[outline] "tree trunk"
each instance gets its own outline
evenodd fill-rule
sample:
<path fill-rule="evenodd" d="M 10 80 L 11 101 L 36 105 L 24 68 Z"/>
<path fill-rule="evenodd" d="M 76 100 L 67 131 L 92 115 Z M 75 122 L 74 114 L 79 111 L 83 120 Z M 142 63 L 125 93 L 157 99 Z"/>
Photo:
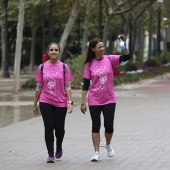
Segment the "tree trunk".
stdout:
<path fill-rule="evenodd" d="M 17 33 L 16 46 L 15 53 L 14 70 L 14 87 L 13 91 L 14 95 L 17 95 L 19 91 L 20 85 L 20 73 L 21 57 L 22 44 L 23 38 L 23 33 L 24 21 L 25 5 L 26 0 L 20 0 L 19 7 L 19 13 L 17 29 Z"/>
<path fill-rule="evenodd" d="M 59 59 L 61 59 L 64 57 L 62 56 L 67 40 L 73 26 L 78 15 L 79 14 L 81 5 L 80 0 L 76 0 L 76 1 L 73 6 L 72 11 L 71 11 L 69 19 L 62 34 L 59 44 L 60 44 L 60 50 L 61 50 Z"/>
<path fill-rule="evenodd" d="M 5 2 L 4 4 L 5 0 L 3 0 L 1 3 L 2 7 L 2 11 L 1 18 L 2 18 L 1 25 L 1 56 L 2 54 L 1 61 L 1 66 L 2 74 L 3 74 L 5 59 L 5 47 L 6 49 L 5 40 L 6 29 L 5 26 Z"/>
<path fill-rule="evenodd" d="M 152 35 L 152 21 L 153 19 L 152 14 L 153 10 L 152 7 L 150 7 L 149 12 L 149 39 L 148 50 L 149 48 L 148 55 L 148 59 L 151 58 L 151 54 L 152 56 L 151 51 Z"/>
<path fill-rule="evenodd" d="M 6 78 L 9 78 L 9 63 L 8 48 L 7 50 L 8 46 L 8 20 L 7 22 L 8 14 L 8 0 L 2 0 L 1 5 L 2 3 L 2 20 L 1 24 L 2 22 L 1 29 L 1 46 L 2 56 L 1 60 L 2 66 L 1 64 L 2 68 L 1 66 L 2 72 L 2 76 Z"/>
<path fill-rule="evenodd" d="M 140 22 L 140 49 L 139 62 L 140 63 L 142 64 L 143 63 L 144 51 L 144 19 L 142 14 Z"/>
<path fill-rule="evenodd" d="M 132 30 L 133 34 L 132 37 L 132 43 L 131 48 L 132 46 L 131 51 L 131 55 L 134 55 L 135 51 L 136 53 L 136 57 L 137 59 L 139 55 L 137 54 L 139 54 L 139 50 L 140 46 L 138 39 L 139 35 L 138 37 L 138 30 L 141 28 L 138 27 L 139 23 L 138 25 L 136 20 L 134 20 L 132 26 Z"/>
<path fill-rule="evenodd" d="M 131 56 L 131 61 L 133 61 L 133 57 L 132 44 L 132 36 L 133 38 L 132 33 L 132 18 L 133 20 L 132 14 L 130 14 L 130 18 L 129 27 L 129 52 Z"/>
<path fill-rule="evenodd" d="M 103 40 L 103 41 L 106 46 L 106 53 L 107 51 L 108 46 L 107 48 L 107 42 L 109 37 L 110 23 L 112 15 L 111 17 L 111 15 L 107 15 L 106 21 L 104 27 Z"/>
<path fill-rule="evenodd" d="M 103 16 L 102 11 L 103 7 L 102 9 L 102 4 L 103 0 L 99 0 L 99 38 L 102 39 L 102 20 Z"/>
<path fill-rule="evenodd" d="M 32 30 L 32 39 L 31 46 L 30 61 L 30 73 L 33 72 L 34 65 L 35 61 L 35 50 L 36 36 L 36 32 L 38 27 L 33 26 L 31 30 Z"/>
<path fill-rule="evenodd" d="M 45 44 L 46 44 L 45 39 L 45 31 L 44 24 L 41 26 L 42 30 L 42 53 L 43 55 L 46 51 Z"/>
<path fill-rule="evenodd" d="M 129 27 L 131 20 L 130 22 L 131 14 L 132 13 L 129 13 L 127 18 L 126 21 L 124 28 L 124 34 L 127 36 L 129 32 Z"/>
<path fill-rule="evenodd" d="M 88 0 L 86 12 L 86 15 L 84 23 L 84 28 L 83 39 L 82 43 L 81 52 L 82 58 L 85 54 L 86 48 L 88 35 L 89 27 L 88 28 L 90 15 L 91 7 L 91 1 L 93 0 Z"/>

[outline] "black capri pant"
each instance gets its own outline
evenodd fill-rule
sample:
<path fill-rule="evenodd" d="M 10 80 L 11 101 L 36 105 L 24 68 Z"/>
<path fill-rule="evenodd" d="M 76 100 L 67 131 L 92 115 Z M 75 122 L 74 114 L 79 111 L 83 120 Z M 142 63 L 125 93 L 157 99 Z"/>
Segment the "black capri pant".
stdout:
<path fill-rule="evenodd" d="M 114 131 L 114 117 L 115 113 L 116 103 L 111 103 L 109 104 L 108 104 L 100 106 L 89 106 L 90 113 L 92 121 L 92 133 L 98 133 L 100 132 L 101 122 L 101 118 L 100 116 L 102 111 L 104 119 L 104 123 L 105 131 L 107 133 L 113 133 Z"/>
<path fill-rule="evenodd" d="M 51 105 L 47 103 L 39 102 L 40 109 L 44 123 L 45 131 L 45 139 L 48 152 L 51 157 L 54 153 L 54 131 L 55 129 L 55 134 L 57 141 L 56 140 L 56 145 L 57 149 L 61 149 L 62 148 L 62 144 L 65 133 L 65 119 L 67 111 L 67 107 L 58 107 Z"/>

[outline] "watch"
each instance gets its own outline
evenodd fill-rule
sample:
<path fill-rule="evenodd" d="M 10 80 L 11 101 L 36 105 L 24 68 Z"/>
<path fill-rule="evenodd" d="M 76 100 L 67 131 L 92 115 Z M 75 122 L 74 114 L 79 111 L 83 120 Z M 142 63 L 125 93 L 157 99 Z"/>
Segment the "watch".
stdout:
<path fill-rule="evenodd" d="M 69 104 L 73 105 L 73 101 L 68 101 L 67 104 Z"/>

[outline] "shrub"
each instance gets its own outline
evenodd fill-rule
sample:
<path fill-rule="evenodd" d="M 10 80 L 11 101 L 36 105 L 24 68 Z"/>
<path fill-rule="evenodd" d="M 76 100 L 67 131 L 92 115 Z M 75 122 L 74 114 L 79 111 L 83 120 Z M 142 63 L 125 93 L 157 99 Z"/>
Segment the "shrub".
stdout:
<path fill-rule="evenodd" d="M 128 63 L 125 65 L 125 69 L 126 73 L 128 71 L 136 71 L 137 70 L 137 66 L 133 63 Z"/>
<path fill-rule="evenodd" d="M 161 55 L 162 64 L 165 64 L 170 63 L 170 51 L 164 51 Z"/>
<path fill-rule="evenodd" d="M 31 89 L 35 88 L 37 83 L 36 84 L 35 78 L 33 78 L 28 80 L 24 83 L 23 83 L 21 87 L 24 88 L 30 88 Z"/>
<path fill-rule="evenodd" d="M 148 59 L 144 64 L 145 67 L 150 67 L 148 66 L 155 67 L 158 65 L 156 61 L 153 59 Z"/>
<path fill-rule="evenodd" d="M 84 57 L 83 57 L 79 55 L 80 56 L 70 56 L 72 57 L 68 59 L 64 62 L 68 64 L 72 74 L 73 80 L 71 84 L 72 84 L 72 88 L 74 89 L 75 88 L 77 89 L 81 87 L 82 77 L 83 72 L 85 64 L 84 66 Z"/>
<path fill-rule="evenodd" d="M 126 83 L 124 84 L 133 82 L 143 79 L 150 78 L 154 76 L 163 74 L 167 72 L 170 72 L 170 66 L 166 66 L 168 67 L 165 67 L 154 69 L 139 73 L 131 74 L 126 74 L 120 77 L 116 78 L 114 78 L 114 85 L 117 86 L 122 84 L 124 83 Z"/>
<path fill-rule="evenodd" d="M 71 71 L 73 80 L 71 84 L 73 89 L 77 89 L 81 88 L 82 76 L 82 75 L 84 68 L 84 58 L 81 56 L 71 56 L 73 57 L 68 59 L 64 62 L 67 64 L 68 64 Z M 28 80 L 24 83 L 23 83 L 21 87 L 24 88 L 34 88 L 36 87 L 36 83 L 35 79 L 30 79 Z"/>
<path fill-rule="evenodd" d="M 164 67 L 150 70 L 139 73 L 131 74 L 126 74 L 120 77 L 116 78 L 114 78 L 114 82 L 115 86 L 125 83 L 125 84 L 128 83 L 134 82 L 139 80 L 149 78 L 158 75 L 168 72 L 170 72 L 170 66 L 166 66 L 168 67 Z M 80 84 L 82 80 L 82 70 L 84 69 L 83 65 L 84 66 L 83 62 L 80 63 L 80 61 L 78 61 L 83 59 L 81 58 L 74 60 L 75 64 L 71 61 L 68 61 L 69 64 L 73 64 L 77 67 L 75 68 L 73 68 L 73 65 L 70 65 L 70 69 L 74 71 L 72 71 L 73 79 L 73 83 L 72 81 L 73 88 L 77 89 L 80 88 Z M 24 89 L 26 88 L 35 89 L 36 85 L 35 78 L 27 80 L 23 85 L 22 83 L 22 88 Z M 76 77 L 76 73 L 80 74 Z M 77 62 L 77 63 L 75 62 L 76 60 Z"/>

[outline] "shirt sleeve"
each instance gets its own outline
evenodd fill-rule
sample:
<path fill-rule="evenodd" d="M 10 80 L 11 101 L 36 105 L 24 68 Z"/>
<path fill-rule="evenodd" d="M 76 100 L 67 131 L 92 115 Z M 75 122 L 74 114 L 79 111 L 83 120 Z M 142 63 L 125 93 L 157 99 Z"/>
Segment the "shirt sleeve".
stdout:
<path fill-rule="evenodd" d="M 41 65 L 39 65 L 39 66 L 36 73 L 36 82 L 41 82 L 42 84 L 43 80 L 43 73 L 41 73 Z"/>
<path fill-rule="evenodd" d="M 66 72 L 64 76 L 65 76 L 65 82 L 68 82 L 72 80 L 72 77 L 70 69 L 68 65 L 66 64 L 65 63 L 66 68 Z"/>
<path fill-rule="evenodd" d="M 90 84 L 90 80 L 89 79 L 85 79 L 84 77 L 83 90 L 84 90 L 88 91 Z"/>
<path fill-rule="evenodd" d="M 120 63 L 119 64 L 120 55 L 110 55 L 108 56 L 110 60 L 112 63 L 113 70 L 117 67 Z"/>
<path fill-rule="evenodd" d="M 123 61 L 124 62 L 130 59 L 130 54 L 126 55 L 124 54 L 120 56 L 119 62 L 121 63 Z"/>
<path fill-rule="evenodd" d="M 83 78 L 87 79 L 91 79 L 90 68 L 89 64 L 90 65 L 89 63 L 86 63 L 83 74 Z"/>

